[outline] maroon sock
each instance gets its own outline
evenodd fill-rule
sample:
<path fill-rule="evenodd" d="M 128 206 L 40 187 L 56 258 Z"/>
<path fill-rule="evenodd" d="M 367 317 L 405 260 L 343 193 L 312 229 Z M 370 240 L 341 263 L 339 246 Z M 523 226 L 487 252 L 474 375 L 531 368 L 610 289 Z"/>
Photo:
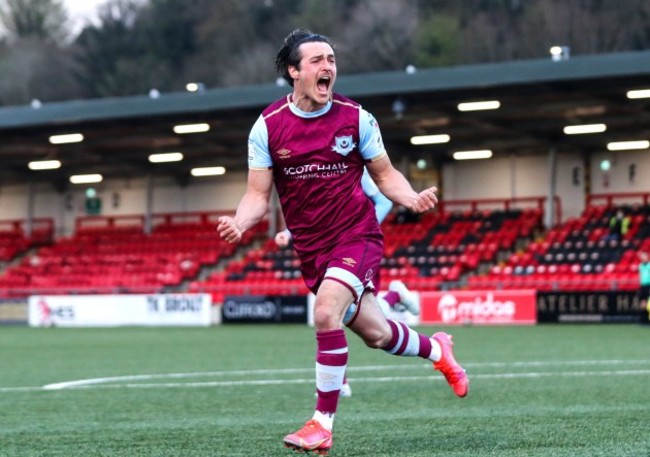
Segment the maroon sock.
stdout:
<path fill-rule="evenodd" d="M 431 341 L 428 336 L 418 333 L 408 327 L 405 323 L 388 319 L 388 323 L 391 329 L 392 334 L 391 339 L 384 350 L 389 353 L 400 356 L 416 356 L 427 359 L 431 353 L 432 347 Z"/>
<path fill-rule="evenodd" d="M 382 298 L 388 303 L 391 308 L 394 308 L 395 304 L 399 303 L 400 301 L 400 297 L 398 293 L 394 291 L 388 291 Z"/>
<path fill-rule="evenodd" d="M 317 396 L 316 410 L 324 413 L 328 413 L 332 414 L 336 412 L 340 391 L 345 374 L 348 358 L 348 346 L 344 329 L 337 329 L 326 331 L 317 331 L 316 335 L 317 341 L 316 370 Z"/>

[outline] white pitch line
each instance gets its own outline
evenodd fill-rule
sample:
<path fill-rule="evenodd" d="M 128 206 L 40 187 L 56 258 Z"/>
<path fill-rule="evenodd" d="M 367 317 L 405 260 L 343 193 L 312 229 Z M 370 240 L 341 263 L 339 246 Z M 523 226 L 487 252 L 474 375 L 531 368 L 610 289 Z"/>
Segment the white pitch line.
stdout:
<path fill-rule="evenodd" d="M 43 387 L 38 386 L 34 386 L 32 387 L 0 387 L 0 393 L 11 392 L 25 392 L 38 391 L 42 391 Z"/>
<path fill-rule="evenodd" d="M 241 370 L 185 373 L 149 374 L 82 379 L 31 387 L 0 387 L 0 392 L 21 392 L 98 387 L 107 388 L 113 387 L 128 388 L 235 386 L 314 383 L 314 379 L 289 379 L 217 381 L 178 383 L 133 383 L 129 381 L 148 381 L 156 379 L 178 379 L 204 377 L 267 375 L 313 373 L 314 367 L 304 368 L 274 369 Z M 649 360 L 594 360 L 560 361 L 483 362 L 463 364 L 468 368 L 527 367 L 573 366 L 624 365 L 650 364 Z M 649 370 L 612 370 L 600 372 L 550 372 L 481 374 L 471 373 L 471 379 L 497 379 L 563 376 L 587 376 L 627 374 L 631 375 L 648 374 Z M 356 366 L 348 367 L 348 372 L 366 372 L 393 369 L 420 369 L 431 364 L 420 364 L 410 365 L 394 365 Z M 400 377 L 385 377 L 355 378 L 355 381 L 376 382 L 401 381 L 430 379 L 441 380 L 440 376 L 402 376 Z"/>
<path fill-rule="evenodd" d="M 295 374 L 300 373 L 313 372 L 314 368 L 296 368 L 294 369 L 270 369 L 248 370 L 221 371 L 209 372 L 181 373 L 156 374 L 134 375 L 94 378 L 77 380 L 55 383 L 42 386 L 44 390 L 56 390 L 87 385 L 126 381 L 149 380 L 156 379 L 208 377 L 238 376 L 280 374 Z"/>
<path fill-rule="evenodd" d="M 269 369 L 223 371 L 186 373 L 151 374 L 105 377 L 75 380 L 49 384 L 42 386 L 43 390 L 56 390 L 117 382 L 140 381 L 159 379 L 175 379 L 205 377 L 242 376 L 285 374 L 313 373 L 314 367 L 307 368 Z M 650 363 L 650 360 L 580 360 L 578 361 L 537 361 L 503 362 L 469 363 L 463 365 L 467 368 L 476 368 L 489 367 L 493 368 L 504 367 L 524 367 L 529 366 L 533 367 L 548 366 L 570 366 L 579 365 L 583 366 L 604 365 L 614 365 Z M 390 369 L 409 369 L 427 367 L 431 365 L 419 363 L 411 366 L 401 365 L 349 366 L 348 372 L 373 371 L 378 371 Z"/>
<path fill-rule="evenodd" d="M 89 385 L 79 386 L 75 389 L 101 388 L 106 389 L 142 389 L 165 388 L 195 388 L 218 387 L 261 386 L 296 384 L 311 384 L 315 382 L 314 378 L 280 379 L 256 380 L 218 381 L 179 383 L 127 383 L 123 384 Z M 483 379 L 511 379 L 534 378 L 565 377 L 641 376 L 650 375 L 650 370 L 609 370 L 607 371 L 585 371 L 563 372 L 537 372 L 515 373 L 475 374 L 470 376 L 470 380 Z M 444 381 L 443 377 L 439 375 L 430 375 L 428 376 L 403 376 L 352 378 L 355 383 L 362 382 L 373 383 L 377 382 L 418 381 Z"/>

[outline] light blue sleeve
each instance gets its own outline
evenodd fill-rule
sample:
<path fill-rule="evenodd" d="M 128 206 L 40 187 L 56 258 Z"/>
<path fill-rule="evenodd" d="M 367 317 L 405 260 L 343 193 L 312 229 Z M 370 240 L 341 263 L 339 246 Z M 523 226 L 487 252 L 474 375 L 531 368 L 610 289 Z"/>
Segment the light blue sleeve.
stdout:
<path fill-rule="evenodd" d="M 359 135 L 360 139 L 359 150 L 363 158 L 367 161 L 372 161 L 381 157 L 386 153 L 380 129 L 376 119 L 368 112 L 362 108 L 360 109 L 359 128 Z"/>
<path fill-rule="evenodd" d="M 268 133 L 265 121 L 261 115 L 253 126 L 249 135 L 248 144 L 248 166 L 252 169 L 267 169 L 272 168 L 273 164 L 268 147 Z"/>
<path fill-rule="evenodd" d="M 378 222 L 381 224 L 393 207 L 393 202 L 382 194 L 376 184 L 372 179 L 365 168 L 361 179 L 361 183 L 364 193 L 370 198 L 374 205 Z"/>

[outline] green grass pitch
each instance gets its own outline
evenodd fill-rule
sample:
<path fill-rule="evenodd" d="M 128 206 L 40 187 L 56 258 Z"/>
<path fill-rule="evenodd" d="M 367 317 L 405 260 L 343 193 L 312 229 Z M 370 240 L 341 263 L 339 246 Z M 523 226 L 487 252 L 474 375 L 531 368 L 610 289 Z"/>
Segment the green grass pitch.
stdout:
<path fill-rule="evenodd" d="M 0 327 L 0 457 L 143 456 L 292 456 L 282 445 L 283 436 L 298 429 L 311 415 L 314 404 L 314 329 L 298 325 L 234 325 L 203 328 L 32 329 L 21 327 Z M 331 456 L 474 456 L 650 456 L 650 329 L 635 325 L 541 325 L 533 327 L 471 327 L 445 328 L 454 335 L 456 356 L 470 374 L 470 393 L 466 399 L 456 398 L 440 375 L 421 359 L 396 357 L 365 348 L 354 334 L 349 333 L 350 353 L 349 376 L 354 396 L 340 400 Z M 428 334 L 438 329 L 419 328 Z"/>

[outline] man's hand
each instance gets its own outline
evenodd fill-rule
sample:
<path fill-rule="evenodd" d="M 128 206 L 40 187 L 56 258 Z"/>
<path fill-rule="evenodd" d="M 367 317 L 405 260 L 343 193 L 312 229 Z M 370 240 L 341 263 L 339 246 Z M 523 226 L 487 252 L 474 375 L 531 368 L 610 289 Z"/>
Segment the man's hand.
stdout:
<path fill-rule="evenodd" d="M 239 226 L 232 217 L 224 216 L 219 218 L 219 223 L 217 229 L 221 238 L 228 242 L 228 243 L 235 244 L 239 243 L 241 241 L 243 232 Z"/>
<path fill-rule="evenodd" d="M 288 246 L 290 241 L 291 241 L 291 237 L 290 233 L 286 230 L 282 230 L 284 231 L 281 231 L 276 234 L 274 239 L 277 246 L 281 248 L 284 248 Z"/>
<path fill-rule="evenodd" d="M 414 200 L 412 200 L 409 210 L 415 213 L 421 213 L 433 209 L 438 202 L 437 197 L 435 193 L 438 189 L 436 187 L 432 187 L 424 190 L 420 192 Z"/>

